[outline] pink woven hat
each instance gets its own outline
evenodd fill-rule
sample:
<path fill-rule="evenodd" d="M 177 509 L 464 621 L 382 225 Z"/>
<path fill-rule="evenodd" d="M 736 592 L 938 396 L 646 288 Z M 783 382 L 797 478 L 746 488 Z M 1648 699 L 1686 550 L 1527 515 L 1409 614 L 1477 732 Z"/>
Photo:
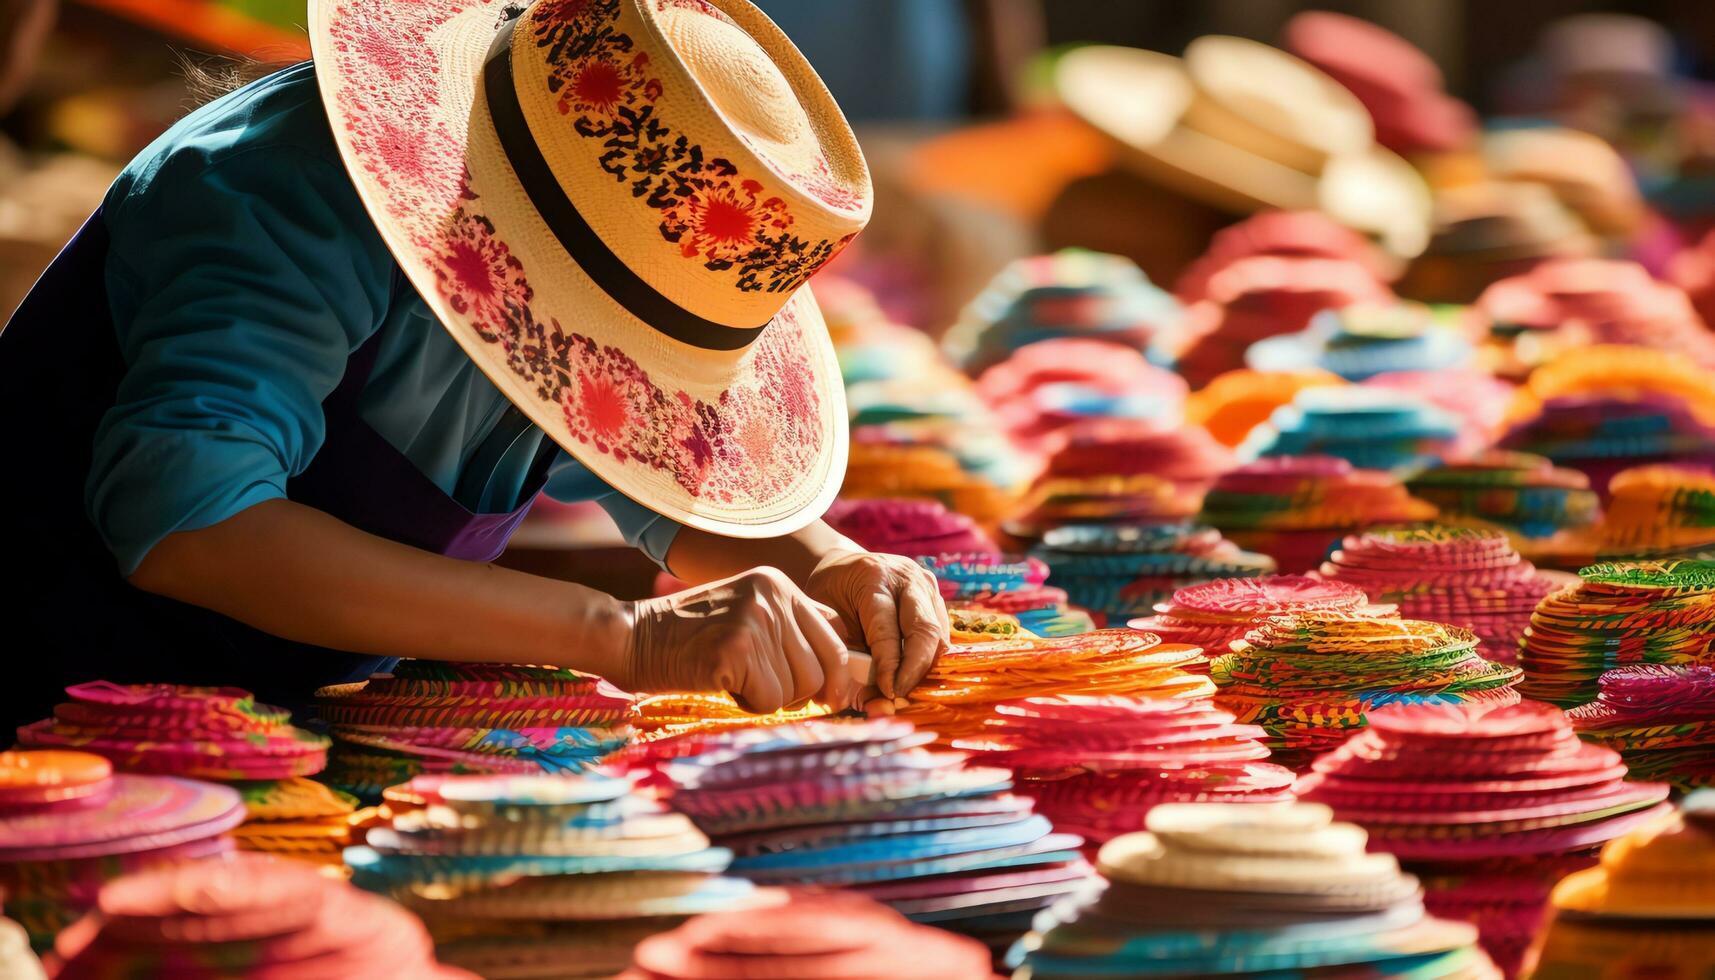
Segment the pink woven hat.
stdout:
<path fill-rule="evenodd" d="M 731 536 L 764 538 L 795 530 L 820 515 L 841 482 L 847 451 L 844 396 L 830 337 L 805 280 L 862 229 L 871 211 L 871 184 L 857 142 L 826 88 L 782 32 L 746 0 L 545 0 L 527 5 L 496 0 L 312 0 L 307 14 L 318 81 L 339 150 L 371 217 L 407 276 L 455 340 L 506 396 L 578 460 L 621 493 L 680 523 Z"/>

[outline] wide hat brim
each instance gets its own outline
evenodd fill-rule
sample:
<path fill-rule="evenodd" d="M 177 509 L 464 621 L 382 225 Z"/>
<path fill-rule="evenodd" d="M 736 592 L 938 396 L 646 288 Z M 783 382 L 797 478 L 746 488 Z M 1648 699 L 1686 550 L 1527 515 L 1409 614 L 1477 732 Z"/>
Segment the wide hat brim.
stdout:
<path fill-rule="evenodd" d="M 412 285 L 451 335 L 501 393 L 585 467 L 624 496 L 682 525 L 732 537 L 759 538 L 792 533 L 822 515 L 842 481 L 848 449 L 845 399 L 833 346 L 811 291 L 794 282 L 791 297 L 747 347 L 716 351 L 674 339 L 633 315 L 572 259 L 531 201 L 500 142 L 483 95 L 485 58 L 510 5 L 499 0 L 309 0 L 310 37 L 319 87 L 342 159 L 372 220 Z M 734 206 L 760 207 L 753 180 L 732 188 Z M 626 184 L 612 183 L 608 192 L 628 197 Z"/>

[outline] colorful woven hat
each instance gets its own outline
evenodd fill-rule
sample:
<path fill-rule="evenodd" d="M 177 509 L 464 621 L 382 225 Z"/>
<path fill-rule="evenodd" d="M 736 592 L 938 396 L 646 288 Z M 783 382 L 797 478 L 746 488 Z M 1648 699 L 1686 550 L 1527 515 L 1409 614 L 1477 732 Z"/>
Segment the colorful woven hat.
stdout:
<path fill-rule="evenodd" d="M 332 785 L 368 802 L 378 798 L 382 789 L 421 774 L 537 773 L 579 771 L 628 742 L 632 698 L 599 678 L 563 669 L 405 660 L 389 675 L 378 675 L 365 682 L 324 688 L 317 692 L 315 710 L 336 741 L 325 779 Z"/>
<path fill-rule="evenodd" d="M 845 411 L 836 360 L 814 298 L 799 287 L 864 227 L 871 209 L 871 185 L 856 140 L 824 86 L 785 35 L 749 3 L 541 2 L 524 9 L 496 0 L 441 0 L 404 6 L 385 0 L 317 0 L 307 15 L 317 81 L 339 152 L 379 232 L 413 285 L 452 336 L 503 393 L 601 480 L 680 524 L 744 538 L 790 533 L 821 514 L 839 486 L 846 450 Z"/>
<path fill-rule="evenodd" d="M 1267 575 L 1276 570 L 1272 557 L 1243 550 L 1211 528 L 1182 523 L 1154 525 L 1073 525 L 1050 530 L 1033 554 L 1049 566 L 1048 585 L 1065 590 L 1072 604 L 1088 610 L 1103 624 L 1118 624 L 1147 613 L 1181 587 L 1210 579 Z"/>
<path fill-rule="evenodd" d="M 1058 431 L 1090 418 L 1126 418 L 1152 421 L 1162 428 L 1171 428 L 1181 421 L 1187 389 L 1184 379 L 1151 363 L 1139 352 L 1100 341 L 1075 338 L 1041 341 L 1016 349 L 1007 359 L 983 371 L 976 384 L 1004 432 L 1026 451 L 1039 452 L 1054 449 L 1053 440 Z"/>
<path fill-rule="evenodd" d="M 1239 722 L 1264 726 L 1278 762 L 1295 767 L 1307 763 L 1312 755 L 1336 747 L 1364 725 L 1368 711 L 1391 704 L 1517 703 L 1519 695 L 1511 689 L 1521 674 L 1517 668 L 1491 662 L 1478 655 L 1478 638 L 1468 630 L 1420 620 L 1354 618 L 1344 614 L 1310 613 L 1276 617 L 1255 628 L 1211 664 L 1211 675 L 1219 687 L 1216 704 L 1235 713 Z"/>
<path fill-rule="evenodd" d="M 784 977 L 832 977 L 866 980 L 990 980 L 989 952 L 977 943 L 937 929 L 913 924 L 895 911 L 862 896 L 838 892 L 795 891 L 784 905 L 753 911 L 716 913 L 700 916 L 671 931 L 646 940 L 638 945 L 632 967 L 619 980 L 763 980 Z"/>
<path fill-rule="evenodd" d="M 1038 638 L 960 645 L 941 655 L 906 704 L 897 709 L 899 716 L 937 734 L 944 745 L 957 738 L 979 735 L 1000 704 L 1022 698 L 1057 695 L 1108 695 L 1149 699 L 1208 695 L 1214 688 L 1207 678 L 1188 673 L 1206 661 L 1198 647 L 1164 643 L 1153 634 L 1126 629 L 1109 629 L 1060 638 Z"/>
<path fill-rule="evenodd" d="M 1418 303 L 1387 306 L 1357 306 L 1321 311 L 1302 332 L 1273 336 L 1253 344 L 1245 354 L 1246 364 L 1254 370 L 1300 372 L 1322 369 L 1351 381 L 1362 381 L 1378 374 L 1396 371 L 1457 369 L 1469 365 L 1475 353 L 1471 344 L 1453 321 Z"/>
<path fill-rule="evenodd" d="M 289 778 L 317 773 L 326 765 L 328 739 L 290 725 L 287 710 L 257 704 L 248 692 L 236 689 L 187 687 L 174 685 L 121 685 L 98 680 L 65 689 L 72 700 L 55 708 L 55 716 L 19 729 L 19 743 L 27 747 L 75 749 L 106 756 L 122 771 L 226 780 Z"/>
<path fill-rule="evenodd" d="M 1296 575 L 1277 575 L 1252 578 L 1225 578 L 1177 589 L 1169 600 L 1156 604 L 1155 615 L 1132 620 L 1129 627 L 1154 633 L 1167 642 L 1200 646 L 1212 657 L 1227 652 L 1231 643 L 1270 617 L 1303 613 L 1336 613 L 1357 616 L 1380 616 L 1388 611 L 1385 607 L 1372 605 L 1363 589 L 1349 583 Z"/>
<path fill-rule="evenodd" d="M 246 818 L 238 793 L 228 787 L 171 776 L 115 774 L 105 758 L 82 752 L 43 750 L 0 752 L 0 890 L 5 894 L 8 913 L 24 925 L 38 948 L 45 948 L 57 934 L 91 906 L 102 883 L 121 874 L 172 862 L 227 853 L 233 846 L 225 834 Z"/>
<path fill-rule="evenodd" d="M 563 955 L 582 946 L 578 970 L 607 977 L 624 968 L 630 945 L 646 935 L 668 929 L 688 916 L 718 909 L 747 909 L 780 901 L 745 881 L 720 876 L 733 856 L 710 842 L 689 820 L 636 789 L 631 779 L 592 773 L 576 776 L 422 776 L 388 792 L 389 821 L 368 831 L 366 845 L 345 852 L 357 884 L 393 896 L 423 916 L 443 960 L 489 975 L 564 976 L 566 959 L 525 968 L 539 939 Z M 496 966 L 509 948 L 518 966 L 502 971 Z M 610 931 L 607 942 L 591 943 L 598 931 Z"/>
<path fill-rule="evenodd" d="M 674 809 L 686 814 L 735 855 L 730 871 L 760 884 L 837 886 L 856 889 L 903 911 L 913 920 L 971 932 L 991 942 L 1008 943 L 1026 929 L 1030 915 L 1087 882 L 1088 870 L 1079 855 L 1080 837 L 1056 833 L 1025 799 L 1011 794 L 1012 777 L 1005 769 L 965 765 L 961 754 L 928 751 L 933 736 L 895 718 L 864 722 L 809 722 L 777 728 L 699 735 L 636 746 L 615 761 L 654 771 Z"/>
<path fill-rule="evenodd" d="M 1689 978 L 1706 976 L 1715 969 L 1715 894 L 1709 889 L 1715 870 L 1715 798 L 1705 789 L 1686 798 L 1681 812 L 1610 843 L 1603 849 L 1600 866 L 1566 877 L 1553 891 L 1554 912 L 1538 956 L 1536 976 L 1578 975 L 1605 979 L 1642 976 Z"/>
<path fill-rule="evenodd" d="M 1351 824 L 1335 823 L 1326 806 L 1295 803 L 1275 805 L 1180 804 L 1159 806 L 1147 816 L 1148 832 L 1120 836 L 1103 845 L 1098 864 L 1107 889 L 1085 894 L 1038 917 L 1034 931 L 1009 953 L 1008 962 L 1033 979 L 1103 976 L 1336 975 L 1490 978 L 1501 975 L 1475 944 L 1476 932 L 1469 925 L 1432 918 L 1425 911 L 1416 879 L 1402 872 L 1391 854 L 1365 853 L 1365 833 Z"/>
<path fill-rule="evenodd" d="M 1411 527 L 1373 529 L 1347 538 L 1318 571 L 1324 579 L 1351 583 L 1379 602 L 1395 605 L 1403 617 L 1444 623 L 1470 630 L 1482 641 L 1482 652 L 1488 659 L 1504 663 L 1516 662 L 1518 644 L 1540 599 L 1573 581 L 1567 574 L 1541 572 L 1518 555 L 1503 532 L 1490 529 L 1424 525 Z"/>
<path fill-rule="evenodd" d="M 872 498 L 835 501 L 825 518 L 833 528 L 869 550 L 912 557 L 955 552 L 998 552 L 994 542 L 969 516 L 954 513 L 938 501 Z"/>
<path fill-rule="evenodd" d="M 1077 834 L 1096 847 L 1118 835 L 1143 829 L 1144 815 L 1155 804 L 1210 801 L 1275 803 L 1291 801 L 1292 771 L 1266 762 L 1265 731 L 1255 726 L 1235 724 L 1232 714 L 1216 709 L 1207 697 L 1154 699 L 1108 696 L 1056 695 L 1002 702 L 978 734 L 954 740 L 953 748 L 974 753 L 982 764 L 1008 768 L 1058 830 Z"/>
<path fill-rule="evenodd" d="M 1538 604 L 1520 646 L 1520 664 L 1526 675 L 1520 690 L 1526 696 L 1569 708 L 1598 699 L 1600 675 L 1616 667 L 1643 664 L 1672 665 L 1715 665 L 1715 655 L 1708 650 L 1715 635 L 1715 563 L 1685 560 L 1603 563 L 1582 569 L 1580 584 L 1549 595 Z"/>
<path fill-rule="evenodd" d="M 474 975 L 437 964 L 421 922 L 398 906 L 298 864 L 249 855 L 233 855 L 225 859 L 200 861 L 125 876 L 102 887 L 96 913 L 68 928 L 55 942 L 55 952 L 63 962 L 57 976 L 72 980 L 148 975 L 193 978 L 244 976 L 306 977 L 323 976 L 423 977 L 438 980 L 464 980 Z"/>
<path fill-rule="evenodd" d="M 1396 705 L 1371 711 L 1367 729 L 1316 762 L 1296 788 L 1301 798 L 1330 805 L 1337 816 L 1367 829 L 1371 850 L 1391 852 L 1426 883 L 1426 904 L 1437 915 L 1469 921 L 1479 928 L 1484 948 L 1509 975 L 1519 973 L 1545 910 L 1550 888 L 1566 872 L 1589 864 L 1595 847 L 1662 817 L 1669 786 L 1627 781 L 1628 772 L 1615 753 L 1580 741 L 1564 713 L 1550 705 L 1528 701 L 1506 706 L 1479 704 Z"/>
<path fill-rule="evenodd" d="M 1221 373 L 1187 399 L 1185 409 L 1186 421 L 1202 426 L 1221 444 L 1231 447 L 1240 445 L 1253 429 L 1267 421 L 1276 409 L 1291 402 L 1302 389 L 1319 386 L 1337 386 L 1343 382 L 1338 376 L 1319 371 L 1299 372 L 1261 372 L 1240 369 Z"/>
<path fill-rule="evenodd" d="M 1315 569 L 1344 535 L 1375 525 L 1419 522 L 1435 518 L 1435 506 L 1411 496 L 1397 479 L 1383 472 L 1358 470 L 1344 460 L 1328 457 L 1271 457 L 1223 474 L 1206 496 L 1197 521 L 1217 528 L 1242 548 L 1272 556 L 1281 572 L 1298 573 Z"/>
<path fill-rule="evenodd" d="M 1443 521 L 1475 520 L 1500 526 L 1520 537 L 1530 539 L 1550 538 L 1562 531 L 1589 526 L 1601 518 L 1600 501 L 1582 472 L 1557 467 L 1548 459 L 1530 454 L 1495 450 L 1441 463 L 1407 478 L 1406 485 L 1411 494 L 1438 507 Z"/>
<path fill-rule="evenodd" d="M 1494 282 L 1477 301 L 1476 309 L 1497 339 L 1528 337 L 1532 348 L 1551 351 L 1595 344 L 1627 345 L 1659 350 L 1703 369 L 1715 368 L 1715 336 L 1711 336 L 1682 290 L 1653 278 L 1643 266 L 1632 262 L 1586 259 L 1565 259 L 1538 264 L 1528 273 Z M 1513 357 L 1524 367 L 1534 366 L 1528 354 L 1515 352 Z"/>
<path fill-rule="evenodd" d="M 1404 473 L 1418 469 L 1452 452 L 1464 426 L 1458 416 L 1408 393 L 1367 386 L 1313 387 L 1300 392 L 1291 403 L 1276 410 L 1266 424 L 1256 427 L 1236 450 L 1242 458 L 1319 456 L 1343 459 L 1363 469 Z"/>
<path fill-rule="evenodd" d="M 1182 314 L 1174 295 L 1153 285 L 1130 258 L 1074 249 L 1017 260 L 1009 264 L 968 304 L 942 341 L 951 359 L 973 375 L 1006 359 L 1016 349 L 1043 340 L 1075 338 L 1098 340 L 1139 351 L 1145 350 L 1154 334 Z"/>
<path fill-rule="evenodd" d="M 1377 281 L 1390 281 L 1398 273 L 1397 260 L 1386 255 L 1368 237 L 1336 222 L 1320 211 L 1272 211 L 1262 211 L 1225 227 L 1213 234 L 1203 254 L 1190 264 L 1174 284 L 1174 292 L 1185 305 L 1208 298 L 1210 282 L 1216 274 L 1241 259 L 1259 256 L 1342 259 L 1357 262 L 1369 269 Z"/>
<path fill-rule="evenodd" d="M 1683 789 L 1699 786 L 1715 786 L 1715 665 L 1673 666 L 1638 664 L 1609 670 L 1600 676 L 1598 699 L 1567 712 L 1583 739 L 1618 750 L 1636 779 L 1659 780 Z"/>

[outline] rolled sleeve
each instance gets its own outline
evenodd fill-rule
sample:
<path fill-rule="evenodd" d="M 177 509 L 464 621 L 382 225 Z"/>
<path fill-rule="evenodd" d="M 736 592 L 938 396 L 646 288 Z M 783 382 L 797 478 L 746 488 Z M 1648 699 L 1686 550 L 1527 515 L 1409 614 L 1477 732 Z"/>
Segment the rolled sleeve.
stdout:
<path fill-rule="evenodd" d="M 350 353 L 374 331 L 387 300 L 392 268 L 343 170 L 321 157 L 272 146 L 178 173 L 170 162 L 146 191 L 107 213 L 112 242 L 106 278 L 119 342 L 127 367 L 113 406 L 97 430 L 86 494 L 87 511 L 126 574 L 133 572 L 156 543 L 173 532 L 208 527 L 260 502 L 285 497 L 287 479 L 308 467 L 326 434 L 320 403 L 341 380 Z"/>

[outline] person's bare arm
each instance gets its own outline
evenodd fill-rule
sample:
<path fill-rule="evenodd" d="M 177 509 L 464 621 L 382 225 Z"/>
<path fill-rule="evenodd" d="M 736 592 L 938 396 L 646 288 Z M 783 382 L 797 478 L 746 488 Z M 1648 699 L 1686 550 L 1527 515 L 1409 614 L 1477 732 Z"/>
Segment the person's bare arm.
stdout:
<path fill-rule="evenodd" d="M 761 565 L 780 569 L 812 599 L 837 611 L 846 636 L 860 641 L 874 659 L 874 682 L 885 697 L 904 696 L 921 681 L 937 657 L 948 648 L 949 620 L 933 575 L 909 559 L 869 552 L 819 520 L 794 534 L 770 539 L 735 539 L 686 528 L 679 531 L 666 559 L 672 574 L 695 585 Z"/>
<path fill-rule="evenodd" d="M 172 533 L 151 549 L 129 581 L 139 588 L 219 612 L 266 632 L 292 640 L 361 653 L 473 662 L 507 662 L 564 666 L 612 677 L 619 673 L 627 639 L 626 604 L 588 588 L 481 563 L 443 557 L 366 533 L 311 507 L 282 499 L 256 505 L 207 528 Z"/>

